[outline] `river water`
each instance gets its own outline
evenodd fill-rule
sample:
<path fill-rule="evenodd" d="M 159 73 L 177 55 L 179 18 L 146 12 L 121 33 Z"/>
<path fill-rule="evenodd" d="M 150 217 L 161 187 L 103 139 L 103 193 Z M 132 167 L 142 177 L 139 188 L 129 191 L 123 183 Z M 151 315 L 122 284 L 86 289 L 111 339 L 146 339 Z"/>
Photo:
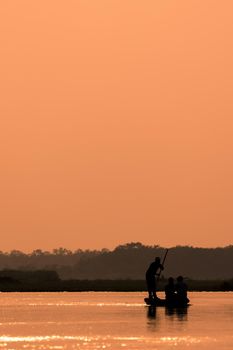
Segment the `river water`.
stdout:
<path fill-rule="evenodd" d="M 175 346 L 178 350 L 189 349 L 233 349 L 233 293 L 190 293 L 191 304 L 190 308 L 170 310 L 162 307 L 151 309 L 143 304 L 144 293 L 90 293 L 0 293 L 0 349 L 103 349 L 170 349 Z"/>

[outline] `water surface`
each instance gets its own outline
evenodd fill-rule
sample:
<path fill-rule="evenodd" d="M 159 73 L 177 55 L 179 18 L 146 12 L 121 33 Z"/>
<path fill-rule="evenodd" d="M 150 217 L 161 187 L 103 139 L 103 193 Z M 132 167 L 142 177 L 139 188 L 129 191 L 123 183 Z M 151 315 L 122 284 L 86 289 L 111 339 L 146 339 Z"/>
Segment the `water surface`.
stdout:
<path fill-rule="evenodd" d="M 0 293 L 0 349 L 126 349 L 170 349 L 176 345 L 179 350 L 186 349 L 233 349 L 233 293 L 190 293 L 192 306 L 182 309 L 150 308 L 144 305 L 143 300 L 145 293 L 91 293 Z"/>

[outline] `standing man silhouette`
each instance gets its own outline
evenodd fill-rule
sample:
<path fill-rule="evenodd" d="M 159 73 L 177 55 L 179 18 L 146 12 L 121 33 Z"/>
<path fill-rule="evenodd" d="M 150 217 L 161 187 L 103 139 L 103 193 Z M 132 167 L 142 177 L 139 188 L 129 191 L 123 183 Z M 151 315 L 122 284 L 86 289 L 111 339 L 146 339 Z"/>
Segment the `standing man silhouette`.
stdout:
<path fill-rule="evenodd" d="M 159 276 L 159 270 L 163 270 L 164 269 L 163 265 L 162 265 L 159 257 L 156 257 L 154 262 L 151 263 L 146 272 L 146 280 L 149 297 L 149 299 L 155 299 L 157 298 L 156 291 L 156 276 Z"/>

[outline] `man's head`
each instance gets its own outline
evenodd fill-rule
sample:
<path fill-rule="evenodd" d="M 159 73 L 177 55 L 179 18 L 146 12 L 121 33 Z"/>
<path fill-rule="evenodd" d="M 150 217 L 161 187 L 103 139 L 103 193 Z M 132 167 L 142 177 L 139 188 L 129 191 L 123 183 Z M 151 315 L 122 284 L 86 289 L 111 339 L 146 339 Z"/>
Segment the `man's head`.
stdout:
<path fill-rule="evenodd" d="M 156 263 L 160 263 L 160 257 L 155 257 L 155 261 Z"/>
<path fill-rule="evenodd" d="M 183 280 L 183 276 L 178 276 L 177 279 L 178 282 L 182 282 Z"/>
<path fill-rule="evenodd" d="M 171 277 L 170 276 L 168 280 L 169 284 L 174 284 L 174 279 Z"/>

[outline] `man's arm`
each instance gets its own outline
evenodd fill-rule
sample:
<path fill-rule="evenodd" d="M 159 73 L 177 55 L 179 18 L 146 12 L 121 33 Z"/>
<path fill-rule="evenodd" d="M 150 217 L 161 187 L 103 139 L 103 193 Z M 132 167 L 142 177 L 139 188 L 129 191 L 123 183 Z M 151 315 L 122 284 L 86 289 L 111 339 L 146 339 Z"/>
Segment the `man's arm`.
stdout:
<path fill-rule="evenodd" d="M 158 276 L 160 276 L 162 270 L 164 270 L 164 268 L 162 264 L 160 264 L 159 267 L 160 270 L 158 272 L 157 271 L 155 275 Z"/>

